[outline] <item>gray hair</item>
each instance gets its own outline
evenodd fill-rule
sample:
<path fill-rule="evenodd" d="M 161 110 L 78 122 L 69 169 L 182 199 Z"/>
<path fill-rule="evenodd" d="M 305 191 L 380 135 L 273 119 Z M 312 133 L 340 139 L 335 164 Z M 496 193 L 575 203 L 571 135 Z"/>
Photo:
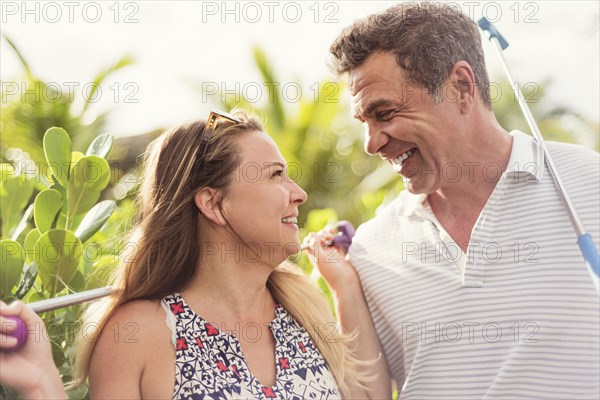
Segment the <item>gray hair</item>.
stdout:
<path fill-rule="evenodd" d="M 329 48 L 332 55 L 331 68 L 338 75 L 354 70 L 364 63 L 371 54 L 378 51 L 392 51 L 399 65 L 406 70 L 411 81 L 427 90 L 429 94 L 439 99 L 445 82 L 449 77 L 451 69 L 458 61 L 465 61 L 470 65 L 474 73 L 477 86 L 484 103 L 491 109 L 489 90 L 489 78 L 486 70 L 481 38 L 476 24 L 458 9 L 449 5 L 425 2 L 420 4 L 412 3 L 398 5 L 358 21 L 345 29 Z"/>

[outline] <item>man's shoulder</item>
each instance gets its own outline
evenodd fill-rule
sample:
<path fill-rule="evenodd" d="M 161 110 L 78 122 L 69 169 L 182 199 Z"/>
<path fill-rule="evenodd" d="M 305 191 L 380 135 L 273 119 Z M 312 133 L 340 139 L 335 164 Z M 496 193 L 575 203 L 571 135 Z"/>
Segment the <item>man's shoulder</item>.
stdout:
<path fill-rule="evenodd" d="M 582 146 L 568 143 L 556 142 L 547 142 L 547 147 L 557 168 L 559 173 L 564 180 L 572 180 L 571 184 L 578 182 L 588 185 L 600 180 L 600 156 L 598 152 Z"/>
<path fill-rule="evenodd" d="M 600 160 L 600 156 L 598 152 L 580 145 L 568 143 L 548 141 L 546 144 L 553 158 L 553 159 L 558 158 L 562 159 L 565 157 L 577 157 L 570 160 L 571 162 L 578 163 L 589 163 L 597 165 Z"/>

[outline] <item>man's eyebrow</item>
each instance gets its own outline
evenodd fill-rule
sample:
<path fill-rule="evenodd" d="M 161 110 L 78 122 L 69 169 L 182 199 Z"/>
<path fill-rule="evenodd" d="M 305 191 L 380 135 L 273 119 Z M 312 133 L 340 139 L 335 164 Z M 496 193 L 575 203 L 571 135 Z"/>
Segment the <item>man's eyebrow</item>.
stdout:
<path fill-rule="evenodd" d="M 388 106 L 392 104 L 393 104 L 393 102 L 387 99 L 376 99 L 367 104 L 363 111 L 357 110 L 353 118 L 361 120 L 363 116 L 369 116 L 378 108 L 382 106 Z"/>
<path fill-rule="evenodd" d="M 268 163 L 264 163 L 263 170 L 271 167 L 275 165 L 276 166 L 280 166 L 281 168 L 285 168 L 286 166 L 286 165 L 280 162 L 266 162 Z"/>

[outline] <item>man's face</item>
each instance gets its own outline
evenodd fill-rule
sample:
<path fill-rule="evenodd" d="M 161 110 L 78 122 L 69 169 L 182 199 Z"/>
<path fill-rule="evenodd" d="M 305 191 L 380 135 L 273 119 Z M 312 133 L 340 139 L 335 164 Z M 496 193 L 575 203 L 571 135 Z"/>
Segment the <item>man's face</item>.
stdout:
<path fill-rule="evenodd" d="M 406 189 L 415 194 L 425 193 L 430 194 L 453 183 L 444 177 L 444 168 L 461 162 L 465 156 L 462 152 L 462 143 L 465 139 L 461 127 L 461 114 L 457 91 L 449 85 L 445 87 L 441 94 L 443 101 L 437 102 L 423 89 L 408 80 L 392 53 L 386 52 L 373 53 L 360 67 L 349 73 L 349 84 L 354 116 L 364 124 L 366 129 L 365 151 L 370 155 L 378 154 L 392 165 L 395 171 L 403 177 Z"/>

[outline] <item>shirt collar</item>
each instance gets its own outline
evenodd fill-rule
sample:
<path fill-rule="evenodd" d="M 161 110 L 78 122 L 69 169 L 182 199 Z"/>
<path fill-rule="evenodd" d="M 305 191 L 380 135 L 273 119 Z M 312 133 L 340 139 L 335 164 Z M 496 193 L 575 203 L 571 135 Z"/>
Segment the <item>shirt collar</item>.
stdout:
<path fill-rule="evenodd" d="M 408 190 L 403 190 L 401 194 L 404 197 L 404 201 L 402 201 L 399 209 L 398 210 L 398 214 L 404 216 L 409 216 L 416 213 L 418 214 L 419 211 L 424 211 L 423 203 L 426 202 L 427 196 L 426 194 L 413 194 L 407 191 Z"/>
<path fill-rule="evenodd" d="M 544 154 L 542 146 L 531 136 L 517 130 L 509 132 L 513 137 L 513 141 L 511 153 L 505 174 L 508 176 L 515 175 L 529 175 L 534 177 L 537 182 L 541 181 L 544 169 Z"/>
<path fill-rule="evenodd" d="M 517 130 L 509 132 L 513 136 L 512 149 L 505 175 L 509 176 L 513 175 L 517 176 L 527 174 L 534 177 L 538 183 L 542 179 L 544 168 L 544 155 L 542 146 L 531 136 Z M 405 190 L 400 195 L 405 197 L 398 210 L 398 215 L 407 216 L 415 214 L 423 216 L 427 211 L 425 205 L 427 198 L 427 194 L 413 194 Z"/>

